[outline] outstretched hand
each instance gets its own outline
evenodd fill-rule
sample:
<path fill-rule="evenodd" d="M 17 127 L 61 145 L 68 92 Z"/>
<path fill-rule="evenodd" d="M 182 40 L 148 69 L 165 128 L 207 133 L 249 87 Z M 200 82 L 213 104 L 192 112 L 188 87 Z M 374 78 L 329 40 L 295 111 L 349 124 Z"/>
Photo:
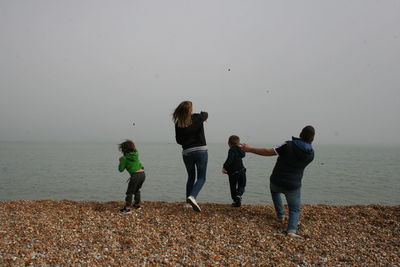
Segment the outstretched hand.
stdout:
<path fill-rule="evenodd" d="M 244 152 L 249 152 L 251 148 L 250 146 L 245 143 L 240 144 L 241 147 Z"/>
<path fill-rule="evenodd" d="M 242 149 L 244 152 L 248 152 L 263 156 L 272 156 L 277 155 L 277 152 L 272 148 L 255 148 L 248 145 L 244 143 L 242 144 L 241 145 Z"/>
<path fill-rule="evenodd" d="M 227 170 L 224 168 L 222 168 L 222 172 L 223 174 L 227 174 Z"/>

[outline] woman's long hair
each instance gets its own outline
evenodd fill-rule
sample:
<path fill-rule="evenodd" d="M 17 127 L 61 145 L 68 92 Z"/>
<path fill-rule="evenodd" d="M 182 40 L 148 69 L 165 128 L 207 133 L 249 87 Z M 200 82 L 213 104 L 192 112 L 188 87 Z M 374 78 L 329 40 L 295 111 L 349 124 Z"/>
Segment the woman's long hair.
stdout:
<path fill-rule="evenodd" d="M 192 123 L 191 114 L 192 116 L 192 102 L 190 101 L 182 101 L 178 106 L 173 113 L 173 122 L 179 127 L 184 128 L 190 126 Z"/>
<path fill-rule="evenodd" d="M 135 152 L 137 151 L 135 146 L 134 142 L 130 140 L 127 140 L 123 142 L 124 143 L 119 144 L 119 149 L 123 154 L 132 153 L 130 152 Z"/>

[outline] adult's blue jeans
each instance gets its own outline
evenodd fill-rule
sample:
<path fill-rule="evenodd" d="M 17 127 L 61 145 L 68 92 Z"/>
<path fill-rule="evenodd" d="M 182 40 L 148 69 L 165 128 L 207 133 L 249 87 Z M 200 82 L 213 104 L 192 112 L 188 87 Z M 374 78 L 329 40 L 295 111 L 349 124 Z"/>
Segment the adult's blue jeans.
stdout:
<path fill-rule="evenodd" d="M 197 150 L 199 151 L 194 151 L 182 156 L 185 164 L 188 176 L 186 187 L 186 197 L 191 196 L 196 198 L 203 186 L 206 180 L 206 174 L 208 159 L 208 150 Z M 196 177 L 196 168 L 197 170 L 197 180 Z"/>
<path fill-rule="evenodd" d="M 284 194 L 288 205 L 289 214 L 288 223 L 288 233 L 296 233 L 300 214 L 301 198 L 301 187 L 297 189 L 291 190 L 287 190 L 273 184 L 270 184 L 270 188 L 271 194 L 275 209 L 278 219 L 284 218 L 285 214 L 283 203 L 281 198 L 281 194 Z"/>

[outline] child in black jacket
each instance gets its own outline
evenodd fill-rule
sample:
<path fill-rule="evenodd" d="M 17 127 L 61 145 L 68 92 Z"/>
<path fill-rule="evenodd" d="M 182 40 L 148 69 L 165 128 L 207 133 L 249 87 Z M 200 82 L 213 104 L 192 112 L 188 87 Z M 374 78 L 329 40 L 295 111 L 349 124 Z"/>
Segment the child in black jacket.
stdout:
<path fill-rule="evenodd" d="M 228 153 L 228 157 L 223 166 L 222 173 L 228 174 L 230 187 L 231 196 L 234 202 L 232 204 L 233 207 L 240 207 L 241 205 L 242 196 L 245 190 L 246 182 L 246 169 L 243 164 L 242 158 L 246 157 L 245 156 L 245 152 L 241 149 L 240 144 L 240 137 L 233 135 L 229 137 L 228 144 L 230 148 Z"/>

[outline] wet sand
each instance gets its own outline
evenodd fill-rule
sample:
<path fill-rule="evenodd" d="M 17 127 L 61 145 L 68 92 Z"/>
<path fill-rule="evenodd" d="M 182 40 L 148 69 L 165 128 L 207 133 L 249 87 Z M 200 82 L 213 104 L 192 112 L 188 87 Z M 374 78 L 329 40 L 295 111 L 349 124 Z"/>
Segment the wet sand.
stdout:
<path fill-rule="evenodd" d="M 126 214 L 118 212 L 123 202 L 86 202 L 42 200 L 38 201 L 22 201 L 0 202 L 0 266 L 114 266 L 161 265 L 174 266 L 179 265 L 192 266 L 229 265 L 306 266 L 400 266 L 400 206 L 366 205 L 348 206 L 302 205 L 301 221 L 298 232 L 304 239 L 289 238 L 285 235 L 286 225 L 274 221 L 274 213 L 272 205 L 243 205 L 238 209 L 226 204 L 200 203 L 203 212 L 198 213 L 178 202 L 143 202 L 143 209 Z"/>

